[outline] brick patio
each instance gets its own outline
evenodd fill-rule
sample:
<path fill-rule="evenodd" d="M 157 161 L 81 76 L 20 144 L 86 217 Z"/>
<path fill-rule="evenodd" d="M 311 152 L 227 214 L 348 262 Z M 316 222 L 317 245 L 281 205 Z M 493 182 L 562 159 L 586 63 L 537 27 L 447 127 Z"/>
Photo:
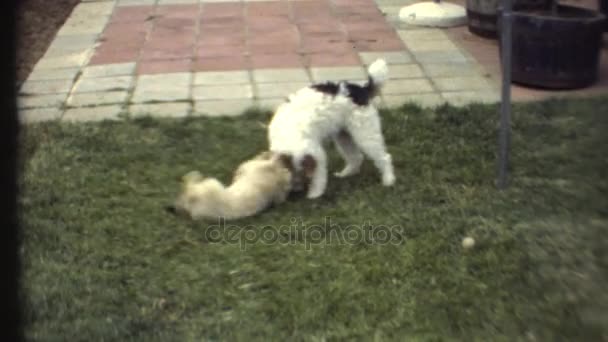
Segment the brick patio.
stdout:
<path fill-rule="evenodd" d="M 101 37 L 101 43 L 97 48 L 89 64 L 94 65 L 135 62 L 137 75 L 173 72 L 220 71 L 269 68 L 288 68 L 350 66 L 361 65 L 357 53 L 372 52 L 401 51 L 405 49 L 403 42 L 372 0 L 358 0 L 349 5 L 344 1 L 313 0 L 305 1 L 218 2 L 160 6 L 137 6 L 119 7 L 115 9 Z"/>
<path fill-rule="evenodd" d="M 455 105 L 465 105 L 472 102 L 498 102 L 500 78 L 496 41 L 473 36 L 463 27 L 446 30 L 405 26 L 397 21 L 398 10 L 413 0 L 283 0 L 261 1 L 183 0 L 97 0 L 83 2 L 77 6 L 21 89 L 19 101 L 22 121 L 59 120 L 81 121 L 125 118 L 146 115 L 170 117 L 236 115 L 250 106 L 275 107 L 290 92 L 313 82 L 340 79 L 362 81 L 366 79 L 365 69 L 375 58 L 382 57 L 389 63 L 390 79 L 377 102 L 381 106 L 392 106 L 410 102 L 432 107 L 446 102 Z M 606 92 L 608 80 L 608 53 L 604 47 L 601 80 L 592 88 L 568 92 L 546 92 L 513 86 L 514 100 L 535 99 L 554 95 Z"/>

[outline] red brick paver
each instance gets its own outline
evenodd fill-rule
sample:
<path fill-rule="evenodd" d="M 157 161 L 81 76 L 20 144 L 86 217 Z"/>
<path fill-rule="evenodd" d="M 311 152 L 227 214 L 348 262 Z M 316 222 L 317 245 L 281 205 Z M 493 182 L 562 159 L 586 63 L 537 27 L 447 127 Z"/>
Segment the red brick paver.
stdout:
<path fill-rule="evenodd" d="M 191 59 L 166 59 L 164 60 L 140 61 L 137 66 L 136 70 L 138 74 L 158 74 L 178 72 L 182 72 L 186 70 L 190 70 L 193 63 Z"/>
<path fill-rule="evenodd" d="M 249 59 L 245 56 L 226 56 L 222 57 L 201 58 L 193 60 L 192 71 L 224 71 L 250 69 L 251 67 L 251 63 Z"/>
<path fill-rule="evenodd" d="M 360 65 L 358 52 L 390 51 L 401 51 L 405 47 L 393 28 L 388 24 L 373 0 L 339 1 L 319 0 L 289 2 L 278 1 L 206 3 L 201 4 L 117 7 L 104 31 L 102 40 L 89 64 L 136 62 L 138 74 L 168 72 L 235 70 L 249 67 L 260 68 L 290 68 L 308 66 Z"/>

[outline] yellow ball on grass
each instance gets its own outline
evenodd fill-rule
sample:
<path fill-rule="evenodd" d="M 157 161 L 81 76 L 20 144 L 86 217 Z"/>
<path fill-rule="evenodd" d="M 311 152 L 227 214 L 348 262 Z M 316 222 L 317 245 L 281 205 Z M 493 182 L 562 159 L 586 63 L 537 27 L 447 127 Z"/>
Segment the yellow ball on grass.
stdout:
<path fill-rule="evenodd" d="M 475 240 L 471 237 L 464 237 L 462 241 L 462 247 L 465 249 L 469 249 L 473 248 L 475 244 Z"/>

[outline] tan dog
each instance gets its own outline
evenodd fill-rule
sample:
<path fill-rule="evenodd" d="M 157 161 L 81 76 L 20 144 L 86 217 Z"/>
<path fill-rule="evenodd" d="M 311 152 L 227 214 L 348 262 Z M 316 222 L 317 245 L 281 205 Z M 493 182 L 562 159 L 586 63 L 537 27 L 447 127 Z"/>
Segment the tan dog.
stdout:
<path fill-rule="evenodd" d="M 236 171 L 231 186 L 225 187 L 221 182 L 214 178 L 205 178 L 197 171 L 190 172 L 183 177 L 182 190 L 175 202 L 174 206 L 167 208 L 179 214 L 185 214 L 195 220 L 201 219 L 216 220 L 222 218 L 228 220 L 234 220 L 254 215 L 266 209 L 272 205 L 281 203 L 285 201 L 291 189 L 292 176 L 290 171 L 287 167 L 288 163 L 283 156 L 269 152 L 264 152 L 241 164 Z"/>

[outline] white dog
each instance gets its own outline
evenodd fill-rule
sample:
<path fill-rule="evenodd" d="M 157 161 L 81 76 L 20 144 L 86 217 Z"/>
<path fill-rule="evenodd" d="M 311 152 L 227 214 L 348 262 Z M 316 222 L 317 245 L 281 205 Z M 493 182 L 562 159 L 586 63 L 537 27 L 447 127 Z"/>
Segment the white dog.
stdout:
<path fill-rule="evenodd" d="M 234 220 L 254 215 L 274 204 L 284 203 L 291 189 L 291 173 L 282 156 L 269 152 L 264 152 L 254 158 L 243 163 L 239 166 L 234 175 L 232 184 L 226 187 L 215 178 L 205 178 L 197 171 L 191 171 L 183 177 L 182 190 L 175 202 L 174 206 L 169 206 L 167 209 L 175 213 L 188 215 L 191 219 L 219 219 Z"/>
<path fill-rule="evenodd" d="M 362 163 L 364 154 L 372 160 L 381 174 L 383 185 L 388 186 L 394 184 L 395 180 L 391 156 L 386 150 L 378 111 L 371 101 L 378 94 L 381 87 L 388 77 L 388 69 L 384 60 L 378 59 L 368 67 L 368 82 L 362 86 L 344 81 L 336 83 L 332 82 L 317 84 L 301 89 L 290 96 L 287 101 L 278 107 L 269 125 L 268 135 L 271 151 L 290 156 L 295 175 L 304 173 L 310 177 L 307 198 L 318 198 L 325 192 L 327 181 L 327 158 L 323 146 L 324 139 L 332 138 L 346 164 L 343 170 L 335 174 L 338 177 L 346 177 L 357 173 Z M 298 190 L 298 184 L 294 184 L 294 190 Z"/>

